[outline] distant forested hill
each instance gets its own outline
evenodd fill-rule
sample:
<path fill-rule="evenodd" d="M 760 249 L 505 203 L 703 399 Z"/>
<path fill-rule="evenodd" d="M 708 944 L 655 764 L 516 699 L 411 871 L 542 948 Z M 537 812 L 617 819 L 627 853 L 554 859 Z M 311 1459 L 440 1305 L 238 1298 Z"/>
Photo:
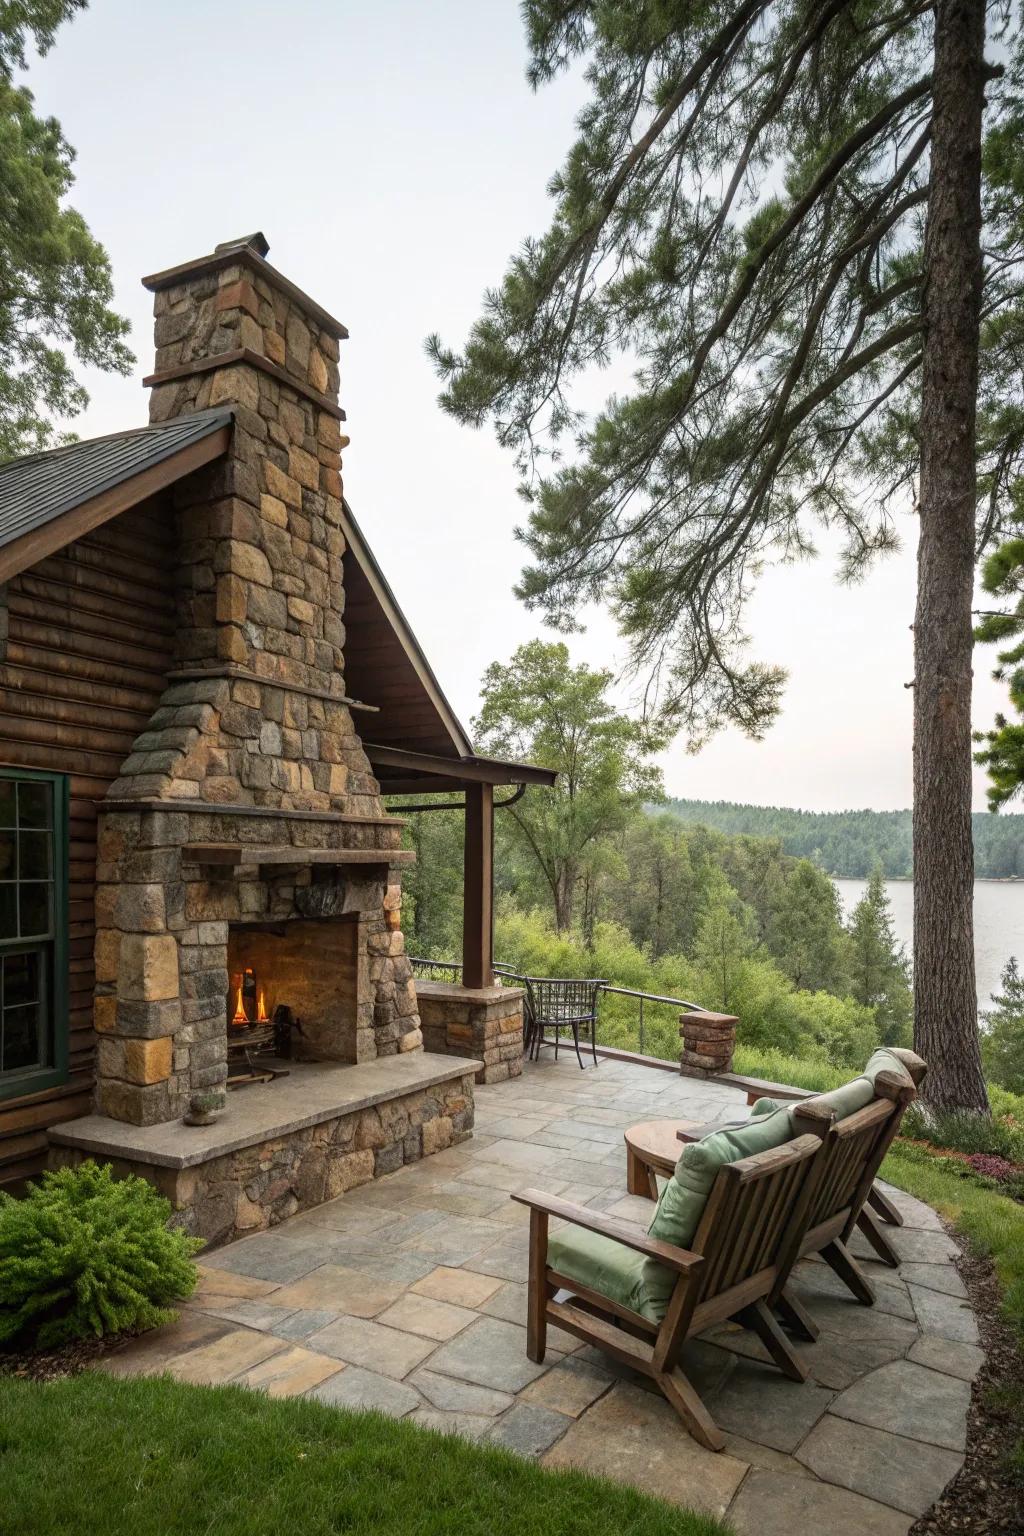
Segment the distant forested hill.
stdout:
<path fill-rule="evenodd" d="M 671 800 L 656 809 L 670 812 L 686 822 L 703 824 L 727 833 L 779 838 L 786 853 L 809 858 L 834 877 L 867 878 L 876 862 L 880 860 L 887 877 L 908 877 L 912 874 L 911 811 L 892 812 L 858 811 L 815 813 L 783 808 L 689 800 Z M 977 876 L 991 878 L 1024 877 L 1024 815 L 975 813 L 973 825 Z"/>

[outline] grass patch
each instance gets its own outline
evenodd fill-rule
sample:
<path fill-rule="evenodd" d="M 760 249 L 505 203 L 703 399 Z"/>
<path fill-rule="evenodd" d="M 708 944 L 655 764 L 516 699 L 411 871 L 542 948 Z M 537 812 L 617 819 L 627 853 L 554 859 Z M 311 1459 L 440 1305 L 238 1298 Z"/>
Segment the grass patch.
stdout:
<path fill-rule="evenodd" d="M 735 1048 L 731 1070 L 740 1075 L 754 1077 L 776 1083 L 817 1092 L 825 1092 L 849 1082 L 857 1073 L 851 1069 L 834 1066 L 825 1060 L 804 1056 L 789 1056 L 779 1051 L 753 1048 L 737 1044 Z"/>
<path fill-rule="evenodd" d="M 531 1536 L 728 1536 L 728 1527 L 709 1517 L 691 1514 L 625 1487 L 577 1472 L 549 1472 L 511 1454 L 371 1414 L 352 1414 L 309 1400 L 277 1400 L 239 1387 L 203 1388 L 157 1379 L 110 1378 L 97 1371 L 43 1386 L 0 1377 L 0 1528 L 27 1536 L 182 1536 L 263 1536 L 272 1531 L 296 1531 L 305 1536 L 365 1536 L 386 1531 L 393 1536 Z"/>
<path fill-rule="evenodd" d="M 962 1233 L 973 1249 L 991 1259 L 1002 1293 L 1002 1310 L 1024 1358 L 1024 1205 L 968 1179 L 959 1176 L 928 1151 L 896 1141 L 881 1168 L 883 1178 L 934 1207 Z M 1012 1458 L 1013 1472 L 1024 1481 L 1024 1368 L 1018 1381 L 1007 1389 L 1012 1402 L 1003 1404 L 1023 1429 Z"/>

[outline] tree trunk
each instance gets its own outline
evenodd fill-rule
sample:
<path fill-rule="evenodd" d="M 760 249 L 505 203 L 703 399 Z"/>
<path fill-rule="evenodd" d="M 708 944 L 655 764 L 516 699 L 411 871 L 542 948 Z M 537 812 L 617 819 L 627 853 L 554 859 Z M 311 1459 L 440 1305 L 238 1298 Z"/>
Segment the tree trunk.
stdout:
<path fill-rule="evenodd" d="M 554 895 L 556 930 L 560 935 L 571 928 L 574 910 L 574 902 L 578 873 L 575 863 L 567 863 L 560 868 L 556 878 Z"/>
<path fill-rule="evenodd" d="M 981 134 L 985 0 L 937 0 L 931 169 L 925 248 L 924 343 L 921 424 L 920 529 L 915 630 L 914 739 L 914 947 L 915 1047 L 928 1063 L 924 1094 L 935 1107 L 989 1109 L 980 1060 L 973 938 L 973 854 L 971 824 L 971 668 L 976 491 L 975 437 L 981 272 L 980 239 Z"/>

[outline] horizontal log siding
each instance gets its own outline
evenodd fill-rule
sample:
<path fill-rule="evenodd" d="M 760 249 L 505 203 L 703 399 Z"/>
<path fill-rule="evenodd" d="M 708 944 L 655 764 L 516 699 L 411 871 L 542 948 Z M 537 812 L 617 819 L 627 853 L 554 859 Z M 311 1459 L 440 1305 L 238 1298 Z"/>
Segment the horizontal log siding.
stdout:
<path fill-rule="evenodd" d="M 12 1185 L 43 1168 L 47 1127 L 90 1111 L 94 1047 L 92 1012 L 97 800 L 103 797 L 137 735 L 147 726 L 174 661 L 174 545 L 171 513 L 158 497 L 124 514 L 12 579 L 6 590 L 8 633 L 0 664 L 0 761 L 4 765 L 71 773 L 69 906 L 70 910 L 69 1082 L 23 1099 L 0 1100 L 0 1185 Z"/>

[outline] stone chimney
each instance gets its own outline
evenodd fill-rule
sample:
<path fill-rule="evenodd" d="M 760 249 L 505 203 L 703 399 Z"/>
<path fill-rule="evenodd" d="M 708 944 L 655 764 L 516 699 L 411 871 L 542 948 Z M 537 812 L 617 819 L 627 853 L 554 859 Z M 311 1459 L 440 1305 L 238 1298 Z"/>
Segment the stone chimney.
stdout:
<path fill-rule="evenodd" d="M 218 246 L 213 253 L 143 280 L 155 296 L 156 367 L 148 380 L 152 422 L 208 409 L 231 410 L 234 424 L 226 456 L 180 480 L 172 493 L 178 545 L 176 663 L 158 708 L 107 794 L 99 824 L 95 1022 L 100 1036 L 98 1108 L 113 1117 L 144 1125 L 177 1117 L 195 1092 L 220 1089 L 227 1076 L 226 1021 L 230 927 L 274 926 L 293 935 L 333 915 L 359 926 L 351 945 L 352 994 L 309 1031 L 320 1058 L 358 1062 L 422 1047 L 415 992 L 399 926 L 399 822 L 387 816 L 358 732 L 359 703 L 346 697 L 344 678 L 344 534 L 338 356 L 347 329 L 267 262 L 267 242 L 260 234 Z M 364 862 L 333 865 L 329 855 L 341 849 Z M 210 869 L 211 849 L 221 849 L 225 869 Z M 304 969 L 296 947 L 289 974 Z"/>

